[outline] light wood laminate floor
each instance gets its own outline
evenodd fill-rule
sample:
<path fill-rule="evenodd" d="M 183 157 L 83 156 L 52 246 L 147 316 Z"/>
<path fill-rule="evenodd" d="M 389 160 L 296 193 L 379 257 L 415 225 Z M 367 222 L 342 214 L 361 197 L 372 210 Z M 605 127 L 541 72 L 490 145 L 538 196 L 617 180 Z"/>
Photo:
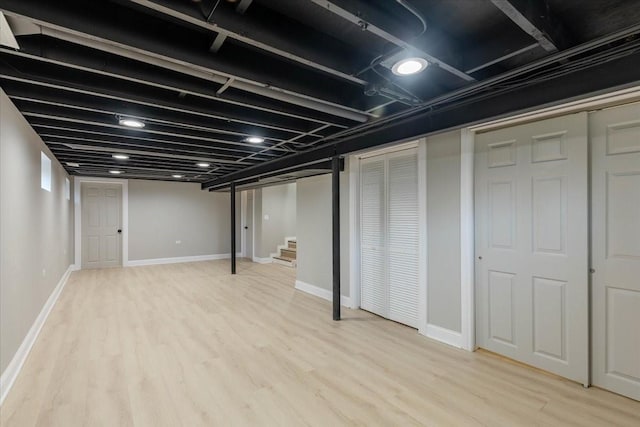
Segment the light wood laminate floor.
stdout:
<path fill-rule="evenodd" d="M 237 276 L 228 275 L 228 260 L 183 264 L 74 272 L 43 329 L 21 373 L 1 409 L 1 426 L 141 426 L 280 425 L 305 426 L 376 425 L 399 426 L 422 425 L 460 426 L 465 425 L 509 426 L 531 425 L 640 426 L 640 403 L 596 388 L 587 388 L 483 352 L 470 353 L 426 339 L 414 330 L 364 312 L 344 309 L 344 321 L 332 322 L 330 303 L 293 289 L 295 271 L 286 267 L 240 262 Z"/>

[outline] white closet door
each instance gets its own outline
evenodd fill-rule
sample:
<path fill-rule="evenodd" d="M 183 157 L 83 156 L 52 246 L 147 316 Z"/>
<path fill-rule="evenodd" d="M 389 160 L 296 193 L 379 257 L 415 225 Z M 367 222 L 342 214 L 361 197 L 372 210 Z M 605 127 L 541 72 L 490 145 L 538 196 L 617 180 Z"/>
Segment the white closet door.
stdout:
<path fill-rule="evenodd" d="M 592 376 L 594 384 L 640 401 L 640 170 L 640 103 L 593 113 L 590 120 L 590 131 L 592 150 L 592 204 L 593 208 L 592 225 L 592 254 L 594 273 L 592 277 L 592 323 L 593 327 L 592 348 L 593 353 Z"/>
<path fill-rule="evenodd" d="M 582 383 L 588 384 L 588 263 L 587 122 L 585 113 L 581 113 L 508 128 L 478 135 L 476 139 L 476 253 L 479 258 L 476 265 L 478 332 L 477 339 L 479 346 Z"/>
<path fill-rule="evenodd" d="M 386 200 L 385 181 L 385 156 L 376 157 L 362 160 L 361 169 L 361 308 L 384 317 L 388 317 L 388 302 L 386 276 L 386 246 L 385 231 L 386 227 L 385 218 Z"/>
<path fill-rule="evenodd" d="M 410 149 L 364 159 L 361 163 L 361 308 L 392 320 L 417 328 L 419 324 L 420 291 L 419 250 L 420 232 L 419 228 L 418 159 L 417 149 Z"/>
<path fill-rule="evenodd" d="M 388 192 L 387 225 L 388 259 L 389 301 L 389 318 L 404 324 L 417 328 L 419 318 L 418 313 L 419 291 L 419 215 L 418 192 L 418 159 L 416 150 L 409 150 L 388 155 Z"/>

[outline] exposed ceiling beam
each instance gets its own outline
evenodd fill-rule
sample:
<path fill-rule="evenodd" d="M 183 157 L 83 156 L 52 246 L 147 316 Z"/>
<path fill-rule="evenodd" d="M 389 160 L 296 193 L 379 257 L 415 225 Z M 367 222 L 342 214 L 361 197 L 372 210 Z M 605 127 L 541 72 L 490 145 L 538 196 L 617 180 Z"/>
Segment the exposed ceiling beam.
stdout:
<path fill-rule="evenodd" d="M 333 98 L 344 98 L 344 93 L 336 93 L 305 85 L 296 73 L 284 76 L 269 68 L 258 71 L 217 59 L 218 57 L 202 51 L 178 38 L 138 31 L 130 16 L 128 19 L 108 20 L 109 16 L 114 14 L 113 7 L 99 2 L 84 3 L 88 6 L 69 5 L 62 2 L 51 3 L 47 1 L 31 0 L 3 0 L 2 4 L 8 15 L 28 18 L 45 29 L 49 35 L 75 43 L 108 52 L 222 84 L 230 77 L 235 77 L 233 87 L 239 90 L 326 113 L 358 122 L 365 122 L 371 117 L 358 110 L 334 101 Z"/>
<path fill-rule="evenodd" d="M 104 128 L 127 132 L 121 136 L 127 137 L 134 132 L 138 135 L 157 135 L 168 138 L 167 142 L 178 145 L 190 145 L 181 141 L 195 141 L 191 146 L 199 144 L 202 148 L 206 148 L 214 150 L 219 149 L 230 151 L 239 151 L 237 150 L 218 146 L 226 141 L 215 138 L 211 138 L 200 134 L 182 132 L 170 132 L 154 129 L 150 129 L 148 125 L 143 130 L 130 131 L 117 124 L 110 124 L 103 121 L 95 121 L 90 118 L 78 118 L 66 116 L 56 115 L 55 109 L 37 109 L 38 110 L 48 112 L 38 112 L 30 111 L 36 109 L 27 107 L 20 108 L 22 114 L 28 118 L 32 117 L 51 120 L 59 122 L 73 123 L 75 127 L 85 125 L 92 129 L 99 129 Z M 269 145 L 264 149 L 270 151 Z M 281 151 L 281 149 L 275 149 Z"/>
<path fill-rule="evenodd" d="M 119 0 L 123 2 L 129 2 L 142 6 L 192 25 L 217 33 L 224 38 L 230 38 L 256 48 L 287 59 L 330 75 L 360 85 L 366 85 L 366 81 L 353 75 L 353 70 L 348 70 L 337 60 L 329 56 L 322 47 L 301 46 L 298 40 L 292 40 L 291 36 L 284 32 L 279 34 L 276 29 L 267 27 L 262 21 L 247 16 L 239 17 L 221 7 L 217 8 L 212 18 L 214 22 L 207 22 L 195 8 L 190 7 L 186 2 L 182 4 L 163 0 Z M 236 6 L 236 11 L 244 13 L 252 1 L 243 0 Z"/>
<path fill-rule="evenodd" d="M 457 91 L 460 95 L 446 94 L 412 111 L 383 119 L 376 125 L 362 126 L 310 150 L 257 165 L 204 183 L 203 189 L 301 164 L 317 161 L 409 138 L 454 128 L 459 128 L 506 115 L 559 103 L 575 97 L 586 97 L 597 91 L 610 90 L 625 85 L 636 85 L 640 83 L 640 69 L 636 65 L 640 60 L 639 43 L 629 36 L 640 34 L 640 24 L 552 55 Z M 546 68 L 551 64 L 558 64 L 570 58 L 575 58 L 570 67 L 561 66 L 555 72 Z M 521 79 L 523 75 L 542 69 L 546 70 L 547 76 L 537 75 L 535 79 Z M 512 88 L 490 89 L 498 84 L 505 85 L 510 81 L 516 81 Z M 609 51 L 601 51 L 602 46 L 610 45 Z M 476 95 L 479 89 L 485 90 L 484 95 Z M 611 46 L 612 42 L 618 42 L 619 46 Z"/>
<path fill-rule="evenodd" d="M 66 83 L 62 84 L 58 81 L 38 76 L 26 76 L 0 64 L 0 78 L 12 81 L 80 94 L 139 105 L 152 108 L 157 108 L 173 112 L 190 114 L 222 122 L 233 123 L 259 128 L 270 129 L 297 135 L 305 134 L 309 131 L 289 124 L 279 126 L 262 122 L 252 121 L 247 118 L 240 118 L 228 117 L 221 114 L 212 114 L 210 109 L 197 107 L 193 105 L 185 105 L 177 102 L 161 101 L 129 93 L 127 94 L 116 91 L 99 88 L 88 88 L 76 84 Z"/>
<path fill-rule="evenodd" d="M 128 117 L 139 119 L 147 123 L 156 124 L 160 126 L 178 129 L 188 129 L 205 132 L 212 135 L 228 135 L 236 138 L 238 140 L 225 140 L 224 144 L 237 147 L 239 149 L 246 149 L 252 146 L 245 142 L 240 142 L 239 140 L 254 135 L 250 133 L 234 132 L 221 129 L 204 126 L 204 121 L 197 125 L 192 122 L 176 122 L 171 117 L 160 118 L 156 115 L 150 114 L 125 114 Z M 25 102 L 31 104 L 41 104 L 60 108 L 66 110 L 76 110 L 108 115 L 115 117 L 123 111 L 121 108 L 120 111 L 105 109 L 100 106 L 90 106 L 85 103 L 61 98 L 57 99 L 42 95 L 23 92 L 10 88 L 7 93 L 12 100 L 20 102 Z M 276 142 L 284 142 L 285 140 L 264 135 L 265 140 Z"/>
<path fill-rule="evenodd" d="M 535 43 L 513 51 L 506 53 L 499 57 L 490 60 L 481 64 L 477 65 L 470 69 L 465 71 L 470 74 L 507 60 L 508 59 L 515 57 L 530 51 L 538 47 L 540 44 Z"/>
<path fill-rule="evenodd" d="M 97 151 L 112 154 L 130 154 L 148 159 L 159 158 L 163 158 L 170 162 L 175 163 L 185 159 L 189 159 L 200 162 L 204 161 L 216 166 L 223 166 L 237 170 L 248 166 L 239 164 L 227 158 L 221 158 L 214 153 L 203 151 L 198 151 L 171 149 L 163 151 L 160 149 L 150 150 L 143 146 L 128 144 L 112 144 L 98 143 L 93 140 L 89 140 L 79 141 L 45 135 L 42 140 L 48 145 L 61 145 L 74 150 L 78 150 L 78 155 L 82 155 L 82 151 Z"/>
<path fill-rule="evenodd" d="M 0 49 L 2 53 L 71 69 L 114 78 L 142 85 L 173 91 L 178 94 L 188 95 L 209 100 L 217 104 L 228 104 L 233 107 L 222 109 L 226 117 L 234 117 L 235 112 L 249 109 L 271 114 L 318 123 L 330 123 L 340 126 L 347 127 L 348 120 L 312 111 L 302 111 L 291 106 L 283 106 L 281 102 L 276 105 L 272 101 L 262 99 L 232 99 L 228 97 L 221 97 L 220 89 L 230 87 L 236 79 L 232 77 L 223 81 L 223 85 L 218 91 L 211 85 L 208 75 L 193 76 L 202 80 L 199 81 L 189 77 L 181 79 L 172 74 L 163 73 L 158 71 L 151 73 L 147 68 L 135 67 L 136 63 L 113 55 L 91 51 L 77 52 L 73 44 L 56 42 L 51 39 L 44 38 L 38 41 L 30 40 L 23 42 L 23 51 L 16 51 L 5 49 Z M 264 114 L 260 116 L 267 118 Z"/>
<path fill-rule="evenodd" d="M 567 31 L 560 21 L 550 10 L 547 0 L 490 0 L 493 4 L 525 32 L 537 41 L 540 46 L 548 52 L 555 52 L 563 49 L 568 46 L 568 38 Z"/>
<path fill-rule="evenodd" d="M 205 153 L 210 156 L 226 156 L 237 164 L 241 164 L 246 158 L 236 159 L 240 153 L 227 149 L 187 143 L 181 143 L 171 140 L 143 137 L 132 137 L 116 133 L 95 131 L 88 129 L 79 129 L 63 124 L 34 118 L 30 118 L 29 121 L 32 127 L 37 130 L 42 138 L 47 138 L 52 141 L 79 143 L 94 143 L 101 146 L 111 146 L 134 147 L 153 153 L 159 152 L 176 153 L 198 152 Z M 271 153 L 262 153 L 251 162 L 270 160 L 278 156 Z"/>
<path fill-rule="evenodd" d="M 397 36 L 382 28 L 382 14 L 377 13 L 370 7 L 363 3 L 357 4 L 358 10 L 348 9 L 353 3 L 353 1 L 336 0 L 329 1 L 325 0 L 310 0 L 311 2 L 360 27 L 364 30 L 369 32 L 399 47 L 421 56 L 433 65 L 435 65 L 465 81 L 472 82 L 476 80 L 473 77 L 453 66 L 413 45 Z M 368 11 L 366 13 L 362 12 L 364 10 Z"/>

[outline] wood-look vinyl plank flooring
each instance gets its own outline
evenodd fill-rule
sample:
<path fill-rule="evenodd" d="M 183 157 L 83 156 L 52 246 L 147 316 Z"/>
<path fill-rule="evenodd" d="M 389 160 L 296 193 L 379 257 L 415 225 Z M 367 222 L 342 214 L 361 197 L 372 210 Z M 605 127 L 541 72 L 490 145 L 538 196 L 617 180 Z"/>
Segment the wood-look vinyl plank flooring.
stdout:
<path fill-rule="evenodd" d="M 0 409 L 1 426 L 26 426 L 306 426 L 376 425 L 387 426 L 640 426 L 640 403 L 597 388 L 585 389 L 580 385 L 482 351 L 470 353 L 425 338 L 412 329 L 359 310 L 343 309 L 343 321 L 332 322 L 330 303 L 294 289 L 295 270 L 275 264 L 262 265 L 240 260 L 237 275 L 229 275 L 229 261 L 216 261 L 74 272 L 43 328 L 15 384 Z"/>

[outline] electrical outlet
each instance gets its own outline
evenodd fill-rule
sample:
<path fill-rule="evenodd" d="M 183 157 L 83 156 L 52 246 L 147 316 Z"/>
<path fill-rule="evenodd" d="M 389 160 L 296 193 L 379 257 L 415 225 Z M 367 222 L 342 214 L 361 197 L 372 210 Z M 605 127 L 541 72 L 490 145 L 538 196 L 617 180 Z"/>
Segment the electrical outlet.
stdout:
<path fill-rule="evenodd" d="M 264 216 L 264 220 L 269 220 L 269 218 L 270 218 L 268 214 L 265 214 Z"/>
<path fill-rule="evenodd" d="M 176 240 L 175 244 L 176 243 L 178 245 L 182 244 L 181 243 L 181 240 Z"/>
<path fill-rule="evenodd" d="M 42 271 L 42 277 L 46 277 L 46 269 L 43 268 Z"/>

